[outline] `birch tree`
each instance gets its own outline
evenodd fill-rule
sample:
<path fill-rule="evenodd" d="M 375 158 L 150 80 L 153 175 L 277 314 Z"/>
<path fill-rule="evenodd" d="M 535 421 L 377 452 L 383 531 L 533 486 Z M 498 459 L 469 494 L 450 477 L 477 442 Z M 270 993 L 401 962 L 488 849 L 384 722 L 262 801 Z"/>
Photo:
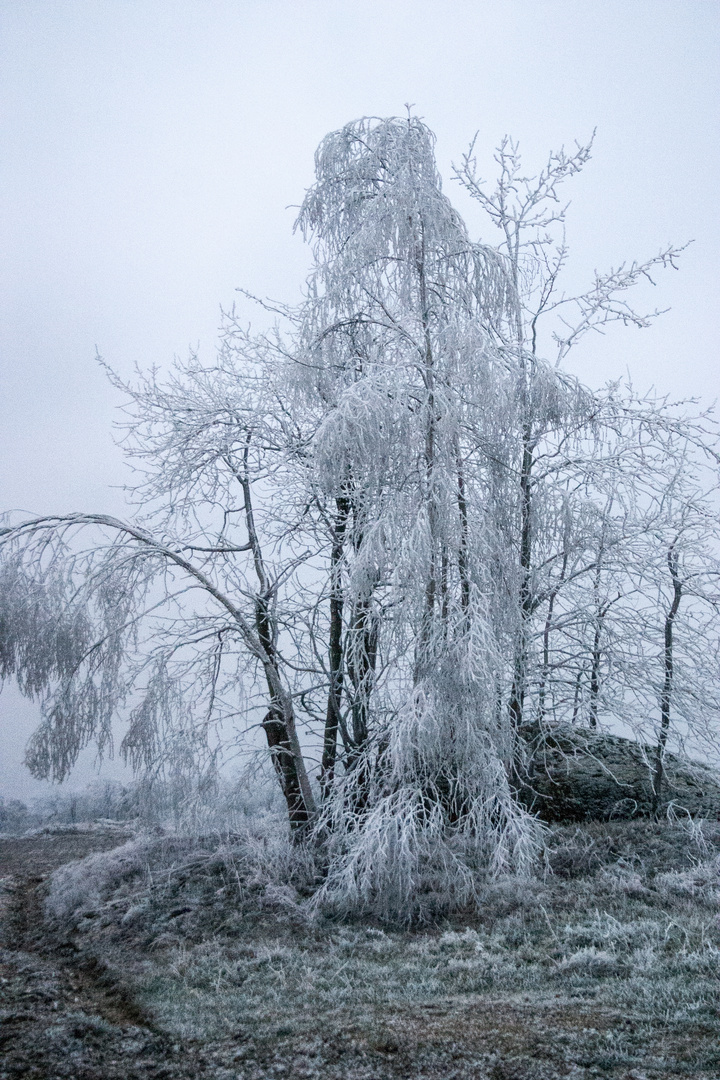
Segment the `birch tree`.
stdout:
<path fill-rule="evenodd" d="M 326 137 L 316 156 L 317 181 L 301 208 L 299 223 L 314 244 L 315 266 L 300 328 L 302 384 L 320 422 L 313 443 L 314 485 L 331 526 L 330 683 L 335 694 L 325 731 L 325 763 L 334 762 L 333 739 L 338 728 L 347 740 L 344 773 L 322 812 L 335 862 L 323 892 L 325 901 L 373 910 L 376 904 L 411 909 L 418 888 L 470 897 L 475 881 L 462 852 L 478 865 L 489 858 L 507 866 L 531 862 L 534 832 L 508 787 L 506 763 L 512 752 L 506 725 L 496 726 L 495 693 L 499 664 L 485 549 L 496 546 L 494 525 L 481 510 L 488 468 L 476 445 L 487 436 L 489 403 L 507 391 L 505 368 L 494 347 L 492 326 L 508 317 L 514 288 L 503 260 L 488 246 L 471 243 L 464 225 L 443 194 L 433 156 L 433 137 L 424 125 L 411 116 L 406 120 L 362 120 Z"/>

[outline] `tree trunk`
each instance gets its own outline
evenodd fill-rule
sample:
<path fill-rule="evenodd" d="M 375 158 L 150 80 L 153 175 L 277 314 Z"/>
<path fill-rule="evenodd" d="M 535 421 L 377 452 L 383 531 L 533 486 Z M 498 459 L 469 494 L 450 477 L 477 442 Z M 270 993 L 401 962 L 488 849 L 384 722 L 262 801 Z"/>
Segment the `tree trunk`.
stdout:
<path fill-rule="evenodd" d="M 530 580 L 532 553 L 532 532 L 531 511 L 532 507 L 531 478 L 533 463 L 533 450 L 529 431 L 526 427 L 523 434 L 523 452 L 520 483 L 521 489 L 520 585 L 519 591 L 520 611 L 520 624 L 514 666 L 514 675 L 509 704 L 509 714 L 512 728 L 516 731 L 522 725 L 526 684 L 528 651 L 527 626 L 532 610 L 532 598 Z"/>
<path fill-rule="evenodd" d="M 344 599 L 342 584 L 342 561 L 347 523 L 350 510 L 350 500 L 346 497 L 336 498 L 336 514 L 331 552 L 330 587 L 329 666 L 329 684 L 321 769 L 321 786 L 323 799 L 328 796 L 333 783 L 337 754 L 338 730 L 341 724 L 341 708 L 344 676 L 342 639 Z"/>
<path fill-rule="evenodd" d="M 350 627 L 351 642 L 347 651 L 348 674 L 353 686 L 352 719 L 353 758 L 357 756 L 366 744 L 368 737 L 369 704 L 374 681 L 377 653 L 377 629 L 370 601 L 366 599 L 355 604 Z"/>
<path fill-rule="evenodd" d="M 271 758 L 286 802 L 291 829 L 295 835 L 300 834 L 308 824 L 310 817 L 295 764 L 295 759 L 285 723 L 281 712 L 271 709 L 264 717 L 262 724 L 271 754 Z"/>
<path fill-rule="evenodd" d="M 459 444 L 456 439 L 455 451 L 457 474 L 457 500 L 460 519 L 460 540 L 458 552 L 458 568 L 461 592 L 461 607 L 464 618 L 464 631 L 469 630 L 470 586 L 468 548 L 469 531 L 468 508 L 464 475 Z"/>
<path fill-rule="evenodd" d="M 428 648 L 431 639 L 438 585 L 438 560 L 437 556 L 438 512 L 435 489 L 437 409 L 435 395 L 435 381 L 434 358 L 430 328 L 428 293 L 425 266 L 425 240 L 422 219 L 419 224 L 420 232 L 416 252 L 416 269 L 418 277 L 420 304 L 420 317 L 423 330 L 423 348 L 420 355 L 423 382 L 426 394 L 426 418 L 424 458 L 426 490 L 425 494 L 430 538 L 430 560 L 425 587 L 425 606 L 419 638 L 419 648 L 416 663 L 416 681 L 420 676 L 421 670 L 426 662 Z"/>
<path fill-rule="evenodd" d="M 664 674 L 663 690 L 661 696 L 661 719 L 658 743 L 656 749 L 656 762 L 653 786 L 653 810 L 656 815 L 660 805 L 664 772 L 664 760 L 670 722 L 670 710 L 672 697 L 674 665 L 673 656 L 673 642 L 674 622 L 683 593 L 683 586 L 678 574 L 678 558 L 672 544 L 668 553 L 667 561 L 673 585 L 673 601 L 665 619 L 664 634 L 664 652 L 663 656 Z"/>
<path fill-rule="evenodd" d="M 261 599 L 256 602 L 256 627 L 266 655 L 264 665 L 266 680 L 270 697 L 270 708 L 263 721 L 263 725 L 271 755 L 287 806 L 290 824 L 294 834 L 298 835 L 315 815 L 316 808 L 295 725 L 295 715 L 291 699 L 282 686 L 267 604 Z"/>
<path fill-rule="evenodd" d="M 296 729 L 294 711 L 291 698 L 283 686 L 276 649 L 276 628 L 271 610 L 273 587 L 267 575 L 261 547 L 254 520 L 251 485 L 248 469 L 250 439 L 248 435 L 244 452 L 243 473 L 235 471 L 243 490 L 245 519 L 249 545 L 252 551 L 259 589 L 254 608 L 255 626 L 263 653 L 262 661 L 270 698 L 270 707 L 263 724 L 272 758 L 287 805 L 290 825 L 294 835 L 298 837 L 315 814 L 316 808 Z"/>
<path fill-rule="evenodd" d="M 598 700 L 599 696 L 599 671 L 601 659 L 600 639 L 601 635 L 601 622 L 598 616 L 594 632 L 591 660 L 590 683 L 589 726 L 593 729 L 597 729 Z"/>
<path fill-rule="evenodd" d="M 578 716 L 580 701 L 580 689 L 583 672 L 581 667 L 577 672 L 575 681 L 573 705 L 572 726 L 576 725 Z"/>
<path fill-rule="evenodd" d="M 568 556 L 567 548 L 563 553 L 563 559 L 559 581 L 551 592 L 548 601 L 548 609 L 543 632 L 543 658 L 540 684 L 538 694 L 538 721 L 541 725 L 546 711 L 545 703 L 546 695 L 546 687 L 550 664 L 549 658 L 550 650 L 550 638 L 555 600 L 564 581 L 567 568 Z"/>

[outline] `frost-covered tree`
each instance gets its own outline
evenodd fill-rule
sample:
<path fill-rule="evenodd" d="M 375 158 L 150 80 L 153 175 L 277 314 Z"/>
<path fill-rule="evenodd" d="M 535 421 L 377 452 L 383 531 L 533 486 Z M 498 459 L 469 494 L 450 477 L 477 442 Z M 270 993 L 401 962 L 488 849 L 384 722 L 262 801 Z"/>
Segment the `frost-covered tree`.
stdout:
<path fill-rule="evenodd" d="M 321 845 L 326 873 L 316 904 L 398 918 L 471 904 L 485 874 L 530 869 L 538 849 L 538 824 L 519 801 L 527 728 L 568 721 L 596 724 L 626 714 L 642 665 L 632 661 L 632 611 L 668 612 L 642 588 L 664 542 L 665 566 L 680 576 L 680 540 L 692 532 L 664 503 L 669 460 L 688 460 L 709 438 L 703 423 L 614 387 L 592 393 L 557 366 L 586 332 L 614 320 L 647 325 L 626 301 L 627 290 L 656 266 L 673 264 L 675 249 L 597 277 L 587 294 L 567 298 L 559 289 L 567 252 L 559 187 L 589 159 L 590 145 L 553 155 L 537 178 L 524 178 L 516 146 L 506 140 L 498 151 L 499 183 L 490 195 L 478 178 L 471 147 L 456 175 L 502 233 L 498 247 L 474 241 L 442 189 L 429 128 L 411 114 L 406 118 L 363 118 L 326 137 L 316 154 L 316 177 L 297 218 L 314 257 L 303 302 L 294 308 L 273 307 L 279 321 L 271 332 L 251 335 L 236 312 L 228 314 L 216 361 L 178 363 L 166 379 L 152 373 L 130 386 L 111 376 L 127 403 L 124 445 L 139 478 L 132 493 L 138 516 L 126 522 L 95 514 L 8 522 L 0 534 L 0 676 L 15 676 L 23 693 L 42 699 L 44 718 L 27 751 L 33 773 L 62 780 L 86 744 L 108 753 L 122 721 L 120 752 L 139 770 L 183 770 L 210 784 L 229 729 L 262 729 L 295 837 Z M 660 761 L 671 725 L 662 706 Z"/>
<path fill-rule="evenodd" d="M 362 120 L 326 137 L 316 156 L 317 181 L 306 197 L 298 222 L 314 242 L 315 267 L 299 327 L 304 391 L 319 420 L 313 443 L 313 483 L 331 526 L 330 689 L 324 748 L 326 776 L 334 765 L 336 731 L 344 739 L 344 775 L 329 796 L 323 813 L 335 859 L 323 893 L 335 902 L 363 906 L 407 904 L 427 870 L 437 892 L 457 888 L 464 897 L 472 879 L 467 860 L 508 866 L 529 861 L 533 828 L 512 794 L 507 771 L 514 750 L 509 725 L 496 709 L 501 666 L 489 550 L 498 550 L 500 539 L 495 521 L 485 513 L 485 495 L 495 466 L 482 448 L 492 427 L 499 396 L 511 392 L 506 365 L 494 342 L 514 303 L 514 285 L 504 259 L 486 245 L 474 243 L 442 190 L 434 159 L 432 135 L 418 119 L 409 119 Z"/>
<path fill-rule="evenodd" d="M 101 754 L 112 748 L 112 719 L 122 714 L 128 722 L 119 751 L 138 771 L 162 763 L 213 761 L 211 730 L 237 720 L 244 703 L 242 685 L 265 686 L 262 724 L 294 828 L 306 825 L 316 808 L 299 741 L 291 670 L 278 650 L 284 599 L 293 591 L 292 573 L 303 557 L 293 546 L 291 521 L 274 532 L 261 528 L 254 495 L 282 463 L 286 442 L 292 438 L 268 404 L 261 356 L 251 370 L 240 371 L 223 353 L 211 371 L 191 360 L 161 386 L 153 373 L 133 388 L 117 385 L 127 394 L 129 417 L 125 448 L 142 477 L 133 494 L 143 511 L 142 520 L 127 522 L 98 514 L 36 519 L 4 530 L 0 594 L 0 672 L 16 676 L 22 692 L 43 699 L 44 722 L 31 740 L 26 761 L 34 775 L 63 780 L 83 747 L 95 741 Z M 278 541 L 270 559 L 263 544 Z"/>
<path fill-rule="evenodd" d="M 511 372 L 510 415 L 496 411 L 496 421 L 508 448 L 495 518 L 505 524 L 505 543 L 512 556 L 505 570 L 508 582 L 507 611 L 513 613 L 512 642 L 513 670 L 508 693 L 508 708 L 515 728 L 546 715 L 551 637 L 565 600 L 574 595 L 574 619 L 583 619 L 595 605 L 595 629 L 599 632 L 606 613 L 597 591 L 606 546 L 616 548 L 622 536 L 643 528 L 632 511 L 642 499 L 642 466 L 638 468 L 645 441 L 666 442 L 667 431 L 682 430 L 691 441 L 704 442 L 703 429 L 648 399 L 638 401 L 632 393 L 619 396 L 617 387 L 593 393 L 563 372 L 561 365 L 570 351 L 590 331 L 600 332 L 611 323 L 646 328 L 661 312 L 638 312 L 632 305 L 628 292 L 660 268 L 674 266 L 682 248 L 668 247 L 650 259 L 623 264 L 595 277 L 587 292 L 569 295 L 563 291 L 563 273 L 567 264 L 566 222 L 567 204 L 562 201 L 562 186 L 585 166 L 590 156 L 593 139 L 568 154 L 563 149 L 550 155 L 545 167 L 536 175 L 525 174 L 517 144 L 505 137 L 494 157 L 500 174 L 492 191 L 478 176 L 473 142 L 454 174 L 502 236 L 498 249 L 512 281 L 512 302 L 506 318 L 495 323 L 496 347 Z M 527 695 L 532 691 L 534 707 L 528 712 Z M 554 660 L 555 668 L 567 668 L 567 661 Z M 564 610 L 561 625 L 574 621 Z"/>

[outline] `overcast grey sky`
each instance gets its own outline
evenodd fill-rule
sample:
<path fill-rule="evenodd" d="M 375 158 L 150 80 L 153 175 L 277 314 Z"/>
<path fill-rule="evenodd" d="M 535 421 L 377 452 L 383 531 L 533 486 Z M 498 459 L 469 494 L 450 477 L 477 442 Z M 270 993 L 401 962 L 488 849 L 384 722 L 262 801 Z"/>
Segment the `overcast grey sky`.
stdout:
<path fill-rule="evenodd" d="M 481 169 L 492 176 L 492 148 L 506 132 L 519 139 L 529 167 L 540 166 L 548 150 L 598 132 L 593 159 L 573 186 L 569 228 L 574 280 L 581 286 L 592 271 L 693 239 L 678 271 L 661 276 L 649 304 L 673 309 L 651 330 L 615 332 L 585 342 L 567 366 L 592 386 L 630 370 L 638 387 L 713 401 L 720 392 L 717 351 L 720 151 L 718 140 L 720 2 L 709 0 L 294 0 L 0 0 L 1 219 L 0 232 L 0 510 L 122 512 L 123 461 L 111 438 L 117 400 L 95 362 L 95 347 L 120 372 L 169 361 L 195 347 L 212 357 L 221 305 L 232 304 L 236 285 L 290 302 L 298 297 L 309 255 L 292 229 L 294 210 L 312 179 L 313 151 L 324 134 L 363 114 L 398 115 L 409 101 L 438 135 L 438 164 L 474 235 L 493 243 L 493 234 L 454 190 L 449 171 L 477 130 Z M 38 713 L 7 689 L 0 698 L 0 794 L 37 793 L 21 774 L 22 747 Z"/>

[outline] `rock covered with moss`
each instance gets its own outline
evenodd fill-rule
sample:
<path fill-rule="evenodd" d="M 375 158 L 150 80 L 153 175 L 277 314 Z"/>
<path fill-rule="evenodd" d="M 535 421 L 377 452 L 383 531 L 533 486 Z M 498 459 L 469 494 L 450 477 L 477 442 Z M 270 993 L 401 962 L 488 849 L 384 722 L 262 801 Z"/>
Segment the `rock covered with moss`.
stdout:
<path fill-rule="evenodd" d="M 654 813 L 653 784 L 655 749 L 629 739 L 584 728 L 560 726 L 547 731 L 528 727 L 525 732 L 528 753 L 526 779 L 521 792 L 522 803 L 545 820 L 551 822 L 623 819 L 650 816 Z M 720 821 L 720 773 L 711 767 L 667 752 L 664 761 L 664 776 L 659 811 L 663 814 L 674 809 L 677 814 Z"/>

